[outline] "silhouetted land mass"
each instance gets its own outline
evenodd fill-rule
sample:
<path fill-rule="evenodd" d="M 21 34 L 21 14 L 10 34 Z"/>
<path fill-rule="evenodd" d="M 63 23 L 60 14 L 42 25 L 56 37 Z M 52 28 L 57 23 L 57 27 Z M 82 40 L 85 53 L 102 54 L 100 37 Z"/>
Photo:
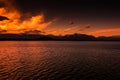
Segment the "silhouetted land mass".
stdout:
<path fill-rule="evenodd" d="M 76 34 L 69 34 L 64 36 L 60 36 L 48 35 L 42 35 L 38 34 L 40 35 L 36 34 L 0 34 L 0 39 L 1 41 L 6 40 L 19 40 L 17 41 L 24 40 L 24 41 L 27 40 L 25 41 L 30 40 L 42 40 L 46 41 L 50 40 L 63 41 L 120 41 L 120 36 L 115 36 L 107 37 L 103 36 L 99 37 L 95 37 L 90 35 L 83 34 L 79 34 L 75 33 Z"/>

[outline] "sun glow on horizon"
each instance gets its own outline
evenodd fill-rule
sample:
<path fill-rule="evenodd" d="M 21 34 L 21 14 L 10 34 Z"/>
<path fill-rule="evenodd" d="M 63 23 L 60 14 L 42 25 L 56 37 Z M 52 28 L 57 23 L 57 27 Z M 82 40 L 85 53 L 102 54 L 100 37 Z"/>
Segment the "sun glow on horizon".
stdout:
<path fill-rule="evenodd" d="M 115 35 L 120 36 L 120 28 L 110 28 L 112 29 L 107 29 L 97 30 L 92 32 L 88 32 L 87 34 L 97 36 L 95 37 L 102 36 L 117 36 Z"/>

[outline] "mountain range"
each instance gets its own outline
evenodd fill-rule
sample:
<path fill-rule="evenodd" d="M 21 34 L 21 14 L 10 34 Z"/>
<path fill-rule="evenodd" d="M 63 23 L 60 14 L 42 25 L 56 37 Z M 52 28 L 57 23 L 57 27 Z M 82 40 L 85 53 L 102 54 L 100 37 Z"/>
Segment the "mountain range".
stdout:
<path fill-rule="evenodd" d="M 81 34 L 76 33 L 74 34 L 69 34 L 62 36 L 49 35 L 35 34 L 0 34 L 0 39 L 1 41 L 6 40 L 19 40 L 17 41 L 22 40 L 46 40 L 44 41 L 49 40 L 64 41 L 120 41 L 120 36 L 113 36 L 107 37 L 103 36 L 97 37 L 91 35 Z"/>

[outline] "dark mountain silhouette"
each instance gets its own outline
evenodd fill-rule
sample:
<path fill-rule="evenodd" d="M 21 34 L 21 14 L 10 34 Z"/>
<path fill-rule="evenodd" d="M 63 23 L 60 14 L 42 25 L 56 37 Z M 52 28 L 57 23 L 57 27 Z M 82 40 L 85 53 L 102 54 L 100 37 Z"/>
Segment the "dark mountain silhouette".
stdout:
<path fill-rule="evenodd" d="M 120 41 L 120 36 L 118 36 L 104 37 L 105 36 L 96 37 L 89 35 L 84 34 L 80 34 L 74 33 L 76 34 L 70 34 L 63 36 L 59 36 L 49 35 L 35 34 L 0 34 L 0 40 L 51 40 L 66 41 Z"/>
<path fill-rule="evenodd" d="M 97 38 L 97 40 L 102 41 L 120 41 L 120 36 L 111 36 L 109 37 L 101 36 Z"/>

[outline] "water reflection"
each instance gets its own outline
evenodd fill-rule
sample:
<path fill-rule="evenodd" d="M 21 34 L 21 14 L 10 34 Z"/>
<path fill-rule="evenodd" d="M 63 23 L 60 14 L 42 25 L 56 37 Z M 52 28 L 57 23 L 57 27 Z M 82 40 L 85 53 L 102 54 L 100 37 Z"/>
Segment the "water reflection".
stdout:
<path fill-rule="evenodd" d="M 0 46 L 0 80 L 54 80 L 52 79 L 59 80 L 65 80 L 63 79 L 76 80 L 100 80 L 107 79 L 105 80 L 115 79 L 119 78 L 120 72 L 120 63 L 119 65 L 120 59 L 120 53 L 119 55 L 120 49 L 120 43 L 118 42 L 109 42 L 63 42 L 55 41 L 57 42 L 48 41 L 44 42 L 34 41 L 20 41 L 22 42 L 14 41 L 2 41 Z"/>

